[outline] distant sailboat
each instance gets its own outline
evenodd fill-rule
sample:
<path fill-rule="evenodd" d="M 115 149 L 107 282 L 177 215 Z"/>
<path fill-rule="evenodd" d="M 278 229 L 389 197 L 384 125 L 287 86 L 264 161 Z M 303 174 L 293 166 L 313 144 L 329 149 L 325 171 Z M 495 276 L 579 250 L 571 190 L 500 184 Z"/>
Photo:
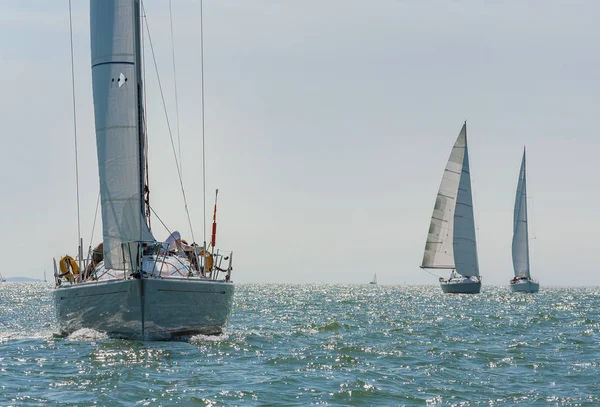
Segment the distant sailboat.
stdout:
<path fill-rule="evenodd" d="M 370 283 L 370 284 L 375 285 L 377 285 L 377 277 L 376 272 L 373 276 L 373 278 Z"/>
<path fill-rule="evenodd" d="M 454 145 L 443 176 L 436 200 L 430 225 L 421 268 L 426 269 L 447 269 L 452 270 L 448 279 L 440 278 L 441 287 L 444 293 L 479 293 L 481 288 L 481 280 L 479 271 L 474 220 L 467 142 L 466 121 Z"/>
<path fill-rule="evenodd" d="M 6 279 L 2 276 L 4 275 L 0 274 L 0 282 L 6 282 Z"/>
<path fill-rule="evenodd" d="M 534 293 L 539 291 L 539 283 L 533 280 L 530 275 L 530 269 L 528 237 L 527 195 L 526 186 L 526 152 L 524 150 L 521 164 L 514 209 L 512 250 L 512 254 L 514 273 L 514 277 L 510 282 L 511 291 L 518 292 Z"/>

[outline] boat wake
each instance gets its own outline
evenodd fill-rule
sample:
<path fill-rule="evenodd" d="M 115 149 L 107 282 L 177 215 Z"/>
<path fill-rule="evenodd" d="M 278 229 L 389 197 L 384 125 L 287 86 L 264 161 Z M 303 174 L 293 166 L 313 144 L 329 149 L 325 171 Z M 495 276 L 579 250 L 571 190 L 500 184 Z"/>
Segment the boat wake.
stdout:
<path fill-rule="evenodd" d="M 216 335 L 203 335 L 201 334 L 190 337 L 188 341 L 191 344 L 196 345 L 200 345 L 204 344 L 208 342 L 214 342 L 212 343 L 226 341 L 229 339 L 229 335 L 226 333 L 222 333 L 224 334 Z"/>
<path fill-rule="evenodd" d="M 89 328 L 83 328 L 74 332 L 67 336 L 67 339 L 75 341 L 94 341 L 106 339 L 109 337 L 106 333 L 97 331 Z"/>

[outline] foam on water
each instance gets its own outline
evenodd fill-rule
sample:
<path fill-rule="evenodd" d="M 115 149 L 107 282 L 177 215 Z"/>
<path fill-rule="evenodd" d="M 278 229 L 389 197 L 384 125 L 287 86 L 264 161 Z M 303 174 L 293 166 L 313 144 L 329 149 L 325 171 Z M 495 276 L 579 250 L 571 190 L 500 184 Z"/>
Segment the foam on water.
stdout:
<path fill-rule="evenodd" d="M 200 335 L 202 334 L 191 336 L 193 337 L 189 338 L 189 343 L 197 345 L 213 342 L 221 342 L 226 341 L 229 339 L 229 335 L 226 333 L 219 335 Z"/>
<path fill-rule="evenodd" d="M 95 330 L 87 328 L 82 328 L 70 334 L 66 339 L 73 341 L 95 341 L 102 340 L 108 338 L 107 334 L 103 332 L 99 332 Z"/>

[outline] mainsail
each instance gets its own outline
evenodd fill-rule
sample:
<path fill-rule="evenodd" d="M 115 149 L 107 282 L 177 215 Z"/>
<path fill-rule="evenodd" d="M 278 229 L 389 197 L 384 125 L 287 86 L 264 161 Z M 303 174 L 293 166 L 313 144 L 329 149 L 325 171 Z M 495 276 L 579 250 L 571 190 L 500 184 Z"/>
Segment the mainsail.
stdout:
<path fill-rule="evenodd" d="M 140 37 L 139 0 L 91 0 L 90 7 L 93 92 L 103 227 L 104 257 L 105 267 L 111 269 L 126 269 L 126 262 L 121 243 L 154 240 L 145 219 L 146 205 L 144 200 L 145 172 L 145 148 L 142 122 L 143 116 L 141 100 L 142 85 L 140 72 Z"/>
<path fill-rule="evenodd" d="M 422 264 L 422 268 L 456 269 L 458 273 L 468 276 L 478 276 L 479 272 L 476 245 L 470 176 L 469 169 L 466 128 L 465 122 L 454 145 L 447 164 L 437 196 L 430 225 Z"/>
<path fill-rule="evenodd" d="M 523 154 L 518 183 L 515 202 L 513 228 L 512 253 L 514 273 L 516 277 L 530 277 L 528 234 L 527 203 L 526 178 L 526 154 L 524 150 Z"/>

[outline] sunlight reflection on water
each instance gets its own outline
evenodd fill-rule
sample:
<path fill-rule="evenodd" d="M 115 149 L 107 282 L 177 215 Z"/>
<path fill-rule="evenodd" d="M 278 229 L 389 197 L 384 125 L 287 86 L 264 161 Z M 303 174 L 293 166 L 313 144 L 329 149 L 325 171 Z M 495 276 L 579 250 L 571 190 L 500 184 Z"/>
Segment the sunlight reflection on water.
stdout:
<path fill-rule="evenodd" d="M 504 287 L 485 287 L 481 295 L 443 295 L 436 286 L 238 285 L 233 314 L 227 333 L 219 336 L 194 336 L 187 342 L 145 342 L 114 339 L 93 330 L 81 330 L 65 338 L 55 337 L 56 326 L 48 286 L 10 283 L 0 289 L 0 405 L 54 405 L 67 402 L 77 405 L 305 405 L 309 404 L 348 405 L 459 405 L 463 406 L 599 404 L 600 361 L 600 306 L 597 289 L 546 288 L 536 295 L 512 294 Z"/>

